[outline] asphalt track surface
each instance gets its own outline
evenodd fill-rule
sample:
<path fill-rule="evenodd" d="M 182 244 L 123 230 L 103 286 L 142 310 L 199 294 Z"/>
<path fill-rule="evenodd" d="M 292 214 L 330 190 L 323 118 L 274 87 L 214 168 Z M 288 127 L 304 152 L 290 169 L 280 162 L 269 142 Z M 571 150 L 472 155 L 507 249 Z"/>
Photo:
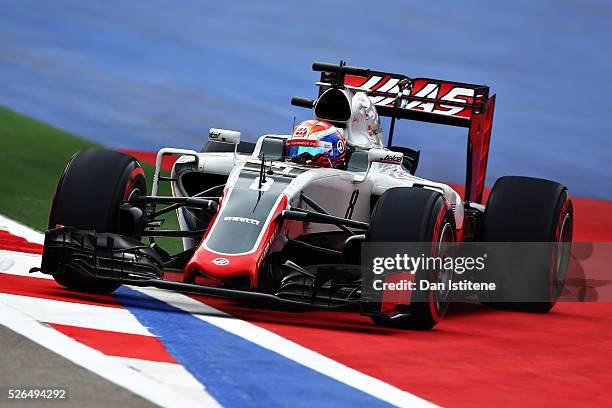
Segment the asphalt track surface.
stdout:
<path fill-rule="evenodd" d="M 20 407 L 29 406 L 33 403 L 26 401 L 20 402 L 6 400 L 6 389 L 10 387 L 24 389 L 35 388 L 66 389 L 68 397 L 65 401 L 35 401 L 37 407 L 65 407 L 75 408 L 93 406 L 151 407 L 152 403 L 106 380 L 91 372 L 1 325 L 0 326 L 0 339 L 4 352 L 0 353 L 0 365 L 2 372 L 0 379 L 3 394 L 0 400 L 0 407 Z"/>
<path fill-rule="evenodd" d="M 612 35 L 612 5 L 606 0 L 567 1 L 457 2 L 448 0 L 435 2 L 273 1 L 259 2 L 224 2 L 189 0 L 179 3 L 159 1 L 123 1 L 87 2 L 72 0 L 45 2 L 33 0 L 3 0 L 0 21 L 0 104 L 111 147 L 151 150 L 171 144 L 175 147 L 200 148 L 210 126 L 241 130 L 249 141 L 264 133 L 287 133 L 296 115 L 298 120 L 309 119 L 309 112 L 288 105 L 292 95 L 314 97 L 317 75 L 309 70 L 313 60 L 338 61 L 342 58 L 354 65 L 399 72 L 404 74 L 487 84 L 498 94 L 487 182 L 490 186 L 501 175 L 529 175 L 556 180 L 568 186 L 572 195 L 612 199 L 612 175 L 609 157 L 612 147 L 610 109 L 612 58 L 609 48 Z M 428 125 L 415 125 L 400 121 L 396 142 L 422 150 L 420 176 L 457 183 L 464 182 L 465 142 L 464 130 Z"/>

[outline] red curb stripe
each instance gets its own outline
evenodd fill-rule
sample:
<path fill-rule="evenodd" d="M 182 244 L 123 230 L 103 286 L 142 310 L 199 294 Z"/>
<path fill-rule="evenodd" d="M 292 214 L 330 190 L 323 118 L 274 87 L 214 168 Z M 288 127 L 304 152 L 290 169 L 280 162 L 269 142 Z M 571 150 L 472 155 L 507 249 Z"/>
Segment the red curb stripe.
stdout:
<path fill-rule="evenodd" d="M 0 273 L 0 293 L 10 294 L 75 303 L 117 308 L 123 308 L 112 295 L 90 294 L 75 292 L 64 288 L 51 279 L 46 279 Z"/>
<path fill-rule="evenodd" d="M 21 237 L 14 235 L 8 231 L 4 230 L 0 230 L 0 250 L 5 250 L 21 252 L 38 254 L 42 254 L 43 246 L 37 243 L 32 243 Z"/>
<path fill-rule="evenodd" d="M 176 363 L 176 362 L 157 338 L 150 336 L 131 334 L 65 325 L 51 323 L 50 325 L 62 333 L 85 345 L 93 348 L 107 355 L 112 356 L 138 359 L 157 362 Z"/>

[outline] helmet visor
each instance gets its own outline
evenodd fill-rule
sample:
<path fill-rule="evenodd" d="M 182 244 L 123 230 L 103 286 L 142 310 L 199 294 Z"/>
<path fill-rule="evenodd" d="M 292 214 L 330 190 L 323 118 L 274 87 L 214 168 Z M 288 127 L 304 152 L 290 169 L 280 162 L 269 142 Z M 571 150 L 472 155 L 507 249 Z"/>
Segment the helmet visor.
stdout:
<path fill-rule="evenodd" d="M 313 156 L 320 154 L 327 154 L 331 152 L 333 145 L 329 142 L 305 139 L 301 140 L 297 139 L 287 141 L 287 154 L 290 159 L 304 153 L 308 153 Z"/>

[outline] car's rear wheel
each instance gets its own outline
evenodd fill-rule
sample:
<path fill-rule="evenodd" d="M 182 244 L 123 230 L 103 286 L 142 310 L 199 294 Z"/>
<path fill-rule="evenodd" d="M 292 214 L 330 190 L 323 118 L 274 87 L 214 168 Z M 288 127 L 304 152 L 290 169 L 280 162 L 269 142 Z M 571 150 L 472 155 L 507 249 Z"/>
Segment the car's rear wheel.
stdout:
<path fill-rule="evenodd" d="M 497 268 L 493 265 L 487 268 L 487 275 L 483 278 L 496 282 L 496 291 L 493 302 L 486 302 L 494 307 L 540 313 L 548 312 L 554 305 L 561 294 L 566 280 L 573 226 L 573 207 L 566 188 L 558 183 L 547 180 L 528 177 L 508 176 L 497 180 L 488 199 L 483 222 L 482 237 L 485 242 L 529 243 L 523 248 L 534 247 L 533 253 L 543 262 L 535 262 L 527 256 L 516 256 L 501 263 L 512 265 L 512 272 L 508 273 L 508 267 Z M 516 249 L 508 248 L 509 253 L 515 253 Z"/>
<path fill-rule="evenodd" d="M 99 232 L 118 232 L 118 210 L 121 202 L 135 195 L 146 195 L 146 179 L 140 164 L 131 156 L 111 150 L 87 149 L 75 154 L 68 163 L 61 174 L 52 203 L 49 218 L 49 229 L 64 226 Z M 77 291 L 97 293 L 111 293 L 121 285 L 82 276 L 66 268 L 59 273 L 52 275 L 61 286 Z"/>
<path fill-rule="evenodd" d="M 388 189 L 379 199 L 373 212 L 365 241 L 372 243 L 380 242 L 395 243 L 427 243 L 417 247 L 425 248 L 428 256 L 442 256 L 445 250 L 452 247 L 456 239 L 456 232 L 453 212 L 442 194 L 436 191 L 420 188 L 401 188 Z M 448 282 L 452 280 L 452 270 L 435 270 L 423 268 L 416 272 L 414 282 L 426 281 L 434 283 L 444 283 L 445 289 L 436 290 L 432 289 L 412 291 L 410 304 L 401 305 L 401 312 L 392 314 L 385 312 L 371 318 L 376 324 L 401 328 L 427 330 L 433 328 L 444 316 L 449 306 L 450 294 L 448 290 Z M 420 253 L 408 254 L 416 257 L 423 255 Z"/>

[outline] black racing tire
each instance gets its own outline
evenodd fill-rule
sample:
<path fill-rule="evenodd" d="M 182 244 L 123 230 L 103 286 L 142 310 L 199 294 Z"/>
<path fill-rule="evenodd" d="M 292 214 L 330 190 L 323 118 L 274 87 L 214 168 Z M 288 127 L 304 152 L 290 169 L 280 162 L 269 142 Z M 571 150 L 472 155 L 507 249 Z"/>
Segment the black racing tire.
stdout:
<path fill-rule="evenodd" d="M 537 264 L 520 256 L 511 258 L 512 274 L 498 272 L 509 268 L 490 268 L 486 270 L 486 280 L 496 282 L 495 302 L 483 302 L 497 308 L 539 313 L 545 313 L 551 310 L 562 292 L 566 279 L 573 228 L 573 206 L 566 187 L 553 181 L 521 176 L 505 176 L 497 180 L 489 196 L 482 224 L 482 242 L 548 242 L 557 244 L 547 247 L 543 256 L 544 262 Z"/>
<path fill-rule="evenodd" d="M 234 145 L 232 144 L 218 142 L 212 141 L 208 141 L 201 150 L 201 152 L 206 152 L 211 153 L 215 152 L 219 153 L 228 152 L 234 152 Z M 238 143 L 237 153 L 252 154 L 254 151 L 256 144 L 251 142 L 242 142 L 242 141 Z"/>
<path fill-rule="evenodd" d="M 370 225 L 366 234 L 366 242 L 395 242 L 434 243 L 430 247 L 427 243 L 426 248 L 431 248 L 430 255 L 436 255 L 439 250 L 439 242 L 446 242 L 452 245 L 456 240 L 456 230 L 453 212 L 447 200 L 439 192 L 422 188 L 398 187 L 386 191 L 377 202 L 371 217 Z M 437 291 L 431 290 L 420 291 L 416 289 L 411 295 L 413 301 L 408 305 L 403 306 L 402 313 L 392 319 L 385 313 L 371 317 L 375 324 L 405 329 L 430 330 L 443 318 L 449 306 L 450 296 L 448 292 L 443 295 Z M 415 282 L 422 280 L 435 281 L 441 278 L 436 271 L 421 270 L 416 273 Z M 452 279 L 452 275 L 443 280 Z"/>
<path fill-rule="evenodd" d="M 121 202 L 134 194 L 146 195 L 146 179 L 140 164 L 132 157 L 116 151 L 96 149 L 86 149 L 78 152 L 70 159 L 60 176 L 52 203 L 49 218 L 49 229 L 65 226 L 100 232 L 118 232 L 118 209 Z M 89 278 L 85 278 L 68 269 L 63 270 L 52 277 L 61 285 L 69 289 L 81 292 L 98 293 L 111 293 L 121 285 Z"/>

